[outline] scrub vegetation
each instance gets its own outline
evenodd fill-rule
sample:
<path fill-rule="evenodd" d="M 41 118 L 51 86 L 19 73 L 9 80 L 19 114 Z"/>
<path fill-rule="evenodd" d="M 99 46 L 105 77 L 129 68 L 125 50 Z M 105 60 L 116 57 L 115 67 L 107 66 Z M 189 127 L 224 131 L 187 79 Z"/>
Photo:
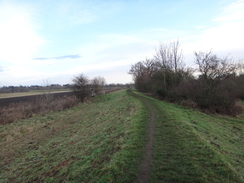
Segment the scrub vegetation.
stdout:
<path fill-rule="evenodd" d="M 243 85 L 244 81 L 244 67 L 243 62 L 239 63 L 227 57 L 223 58 L 219 57 L 211 51 L 207 52 L 195 52 L 195 62 L 197 69 L 189 68 L 185 67 L 183 60 L 183 55 L 178 41 L 167 44 L 161 44 L 155 54 L 153 58 L 138 62 L 132 66 L 129 72 L 133 77 L 135 82 L 135 86 L 138 91 L 149 93 L 159 98 L 173 102 L 189 106 L 189 107 L 198 108 L 206 112 L 231 115 L 235 116 L 241 113 L 241 108 L 237 105 L 238 99 L 243 99 L 244 89 Z"/>

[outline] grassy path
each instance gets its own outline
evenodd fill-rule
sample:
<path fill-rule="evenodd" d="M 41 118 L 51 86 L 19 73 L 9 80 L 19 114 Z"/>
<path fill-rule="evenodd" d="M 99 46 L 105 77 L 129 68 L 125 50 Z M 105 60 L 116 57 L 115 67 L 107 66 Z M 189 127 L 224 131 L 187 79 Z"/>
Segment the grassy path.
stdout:
<path fill-rule="evenodd" d="M 149 116 L 150 115 L 148 123 L 149 123 L 149 132 L 147 136 L 148 136 L 146 143 L 146 146 L 144 152 L 143 158 L 141 164 L 140 163 L 139 173 L 138 173 L 136 182 L 138 183 L 142 183 L 149 182 L 150 178 L 151 171 L 152 165 L 152 161 L 153 161 L 152 157 L 153 149 L 153 145 L 155 129 L 155 122 L 156 114 L 154 106 L 145 98 L 134 94 L 133 96 L 137 98 L 142 101 L 146 108 L 149 112 Z"/>
<path fill-rule="evenodd" d="M 207 182 L 212 183 L 217 182 L 221 183 L 226 182 L 241 182 L 243 181 L 240 174 L 241 171 L 237 172 L 235 168 L 240 168 L 243 158 L 240 149 L 238 156 L 241 158 L 238 166 L 234 168 L 230 162 L 223 155 L 222 151 L 217 149 L 209 137 L 212 135 L 223 135 L 221 130 L 212 134 L 212 127 L 217 124 L 211 124 L 209 131 L 202 132 L 197 130 L 201 127 L 202 117 L 206 120 L 214 120 L 212 118 L 199 112 L 194 112 L 189 109 L 185 109 L 175 105 L 162 102 L 142 95 L 143 94 L 136 93 L 137 98 L 141 99 L 147 107 L 151 108 L 151 118 L 155 118 L 155 125 L 152 152 L 152 157 L 148 157 L 148 159 L 152 159 L 152 167 L 148 165 L 148 172 L 150 172 L 150 176 L 143 182 L 200 182 L 205 183 Z M 147 149 L 145 155 L 151 156 Z M 200 120 L 198 121 L 193 121 L 194 117 Z M 139 176 L 144 176 L 140 171 Z M 149 143 L 151 136 L 149 131 Z M 231 145 L 230 141 L 227 145 L 227 146 Z M 144 162 L 140 165 L 144 167 Z M 209 136 L 205 136 L 207 132 Z M 237 140 L 241 141 L 241 137 Z M 231 153 L 235 153 L 233 150 Z"/>

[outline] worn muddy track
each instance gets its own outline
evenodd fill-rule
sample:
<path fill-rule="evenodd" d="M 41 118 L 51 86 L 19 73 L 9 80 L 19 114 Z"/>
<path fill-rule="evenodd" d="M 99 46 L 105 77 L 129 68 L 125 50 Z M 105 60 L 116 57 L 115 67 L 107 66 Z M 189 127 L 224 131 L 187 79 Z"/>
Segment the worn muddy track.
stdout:
<path fill-rule="evenodd" d="M 144 105 L 145 105 L 149 112 L 150 117 L 148 123 L 149 121 L 149 131 L 148 136 L 146 142 L 145 150 L 143 156 L 142 156 L 143 158 L 140 164 L 137 178 L 135 182 L 138 183 L 145 183 L 149 182 L 152 168 L 152 163 L 153 157 L 152 159 L 153 147 L 153 143 L 155 130 L 155 126 L 156 112 L 155 108 L 150 102 L 148 99 L 142 96 L 137 95 L 133 93 L 132 94 L 132 95 L 142 101 Z"/>

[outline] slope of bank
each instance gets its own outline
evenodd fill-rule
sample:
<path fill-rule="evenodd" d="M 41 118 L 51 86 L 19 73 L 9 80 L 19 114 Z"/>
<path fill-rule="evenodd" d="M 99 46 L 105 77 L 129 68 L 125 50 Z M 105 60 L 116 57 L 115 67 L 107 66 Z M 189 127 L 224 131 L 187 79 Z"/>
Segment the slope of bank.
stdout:
<path fill-rule="evenodd" d="M 213 116 L 172 104 L 161 101 L 136 93 L 136 95 L 151 104 L 156 115 L 155 118 L 155 131 L 153 143 L 152 167 L 150 181 L 151 182 L 220 182 L 243 182 L 244 167 L 243 132 L 244 123 L 241 119 L 227 117 Z"/>
<path fill-rule="evenodd" d="M 47 115 L 38 115 L 29 119 L 19 121 L 11 124 L 1 125 L 0 130 L 1 159 L 0 160 L 0 182 L 133 182 L 136 177 L 139 159 L 141 158 L 142 150 L 144 145 L 147 123 L 143 123 L 147 117 L 147 112 L 141 102 L 129 95 L 124 90 L 96 97 L 91 103 L 83 103 L 77 107 L 59 112 L 51 113 Z"/>

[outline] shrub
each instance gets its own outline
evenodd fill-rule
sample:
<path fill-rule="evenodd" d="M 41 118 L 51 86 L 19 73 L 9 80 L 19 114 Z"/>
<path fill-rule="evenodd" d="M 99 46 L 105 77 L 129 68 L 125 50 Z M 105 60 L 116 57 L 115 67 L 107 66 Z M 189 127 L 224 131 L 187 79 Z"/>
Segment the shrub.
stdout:
<path fill-rule="evenodd" d="M 87 77 L 85 75 L 81 74 L 78 76 L 77 76 L 73 79 L 73 83 L 72 87 L 73 91 L 77 98 L 79 98 L 83 103 L 85 99 L 85 98 L 89 96 L 91 91 L 90 92 L 89 85 L 89 81 Z"/>
<path fill-rule="evenodd" d="M 242 74 L 238 76 L 235 81 L 236 86 L 236 90 L 238 98 L 244 100 L 244 74 Z"/>

